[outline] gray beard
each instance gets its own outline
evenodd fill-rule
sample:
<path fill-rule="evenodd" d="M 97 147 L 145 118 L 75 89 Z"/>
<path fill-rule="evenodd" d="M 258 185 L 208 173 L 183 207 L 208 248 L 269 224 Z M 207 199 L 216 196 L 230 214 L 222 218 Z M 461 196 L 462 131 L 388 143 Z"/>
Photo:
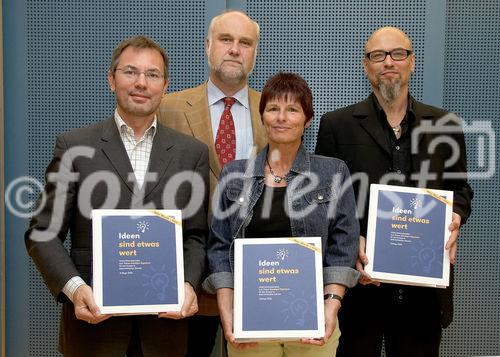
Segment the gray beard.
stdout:
<path fill-rule="evenodd" d="M 396 98 L 400 95 L 401 91 L 401 81 L 398 79 L 391 83 L 387 83 L 380 81 L 378 83 L 378 87 L 381 95 L 388 105 L 392 104 Z"/>
<path fill-rule="evenodd" d="M 218 78 L 220 78 L 222 82 L 230 84 L 238 84 L 242 82 L 244 80 L 246 80 L 246 76 L 243 70 L 237 71 L 232 72 L 224 69 L 222 65 L 218 67 L 212 65 L 212 64 L 209 60 L 209 66 L 212 71 L 216 74 Z"/>
<path fill-rule="evenodd" d="M 216 72 L 222 80 L 224 82 L 232 84 L 236 84 L 240 83 L 247 78 L 243 72 L 244 71 L 232 72 L 226 71 L 222 69 L 220 69 L 216 71 Z"/>

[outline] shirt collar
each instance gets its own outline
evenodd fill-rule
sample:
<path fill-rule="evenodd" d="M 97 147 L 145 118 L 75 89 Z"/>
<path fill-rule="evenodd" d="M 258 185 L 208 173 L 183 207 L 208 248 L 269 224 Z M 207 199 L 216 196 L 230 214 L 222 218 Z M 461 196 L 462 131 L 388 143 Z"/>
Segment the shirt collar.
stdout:
<path fill-rule="evenodd" d="M 384 124 L 387 123 L 386 116 L 386 115 L 377 98 L 375 94 L 372 92 L 371 96 L 373 101 L 373 104 L 376 110 L 377 116 Z M 416 117 L 413 108 L 413 103 L 414 99 L 411 97 L 409 93 L 408 94 L 407 103 L 407 108 L 406 112 L 405 119 L 407 118 L 408 119 L 410 123 L 412 123 Z"/>
<path fill-rule="evenodd" d="M 115 122 L 120 133 L 124 130 L 129 133 L 132 134 L 134 133 L 132 128 L 126 124 L 124 120 L 122 119 L 117 110 L 116 108 L 115 111 L 114 116 Z M 156 114 L 153 121 L 153 122 L 145 132 L 143 137 L 150 135 L 154 138 L 156 134 L 157 122 Z"/>
<path fill-rule="evenodd" d="M 209 77 L 207 84 L 207 90 L 208 102 L 209 106 L 210 106 L 222 100 L 226 95 L 212 82 Z M 247 109 L 249 109 L 248 92 L 248 86 L 246 85 L 232 96 L 243 106 Z"/>

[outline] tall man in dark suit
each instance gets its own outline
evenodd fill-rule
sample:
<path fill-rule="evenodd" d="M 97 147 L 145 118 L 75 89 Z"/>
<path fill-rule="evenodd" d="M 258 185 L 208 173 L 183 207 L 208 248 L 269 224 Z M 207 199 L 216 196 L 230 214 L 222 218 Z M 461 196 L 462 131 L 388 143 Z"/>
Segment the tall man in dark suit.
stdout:
<path fill-rule="evenodd" d="M 63 305 L 60 329 L 60 351 L 66 356 L 184 356 L 186 328 L 183 318 L 195 314 L 198 308 L 195 290 L 199 289 L 205 269 L 205 247 L 207 231 L 206 216 L 208 201 L 208 150 L 205 144 L 158 124 L 155 114 L 168 83 L 168 58 L 163 49 L 149 38 L 138 36 L 123 40 L 114 50 L 108 75 L 109 86 L 116 96 L 116 108 L 113 116 L 96 124 L 60 135 L 57 139 L 53 158 L 46 171 L 47 182 L 40 201 L 40 211 L 33 217 L 25 238 L 27 249 L 51 292 Z M 181 312 L 167 312 L 154 316 L 112 316 L 100 314 L 92 295 L 92 226 L 90 215 L 92 208 L 138 208 L 183 209 L 183 224 L 185 275 L 185 300 Z M 180 173 L 186 181 L 175 188 L 169 184 L 169 178 Z M 71 237 L 71 248 L 69 255 L 63 245 L 69 229 Z M 189 184 L 189 180 L 203 183 L 194 187 Z M 196 207 L 187 212 L 186 207 Z"/>
<path fill-rule="evenodd" d="M 315 153 L 340 158 L 346 162 L 353 176 L 354 187 L 359 206 L 361 234 L 357 268 L 363 275 L 360 284 L 346 294 L 339 316 L 342 335 L 338 352 L 338 356 L 380 356 L 383 339 L 387 356 L 438 356 L 442 329 L 450 324 L 453 312 L 452 288 L 440 289 L 389 284 L 381 284 L 371 279 L 363 268 L 368 262 L 365 253 L 367 223 L 368 189 L 370 183 L 380 183 L 451 190 L 454 192 L 453 218 L 450 227 L 451 235 L 446 245 L 453 265 L 455 260 L 456 242 L 460 227 L 470 215 L 472 191 L 466 180 L 466 158 L 464 138 L 459 124 L 445 110 L 420 103 L 409 95 L 408 83 L 415 66 L 415 57 L 410 39 L 405 33 L 395 27 L 384 27 L 377 30 L 370 36 L 365 45 L 365 56 L 362 61 L 365 73 L 371 84 L 373 93 L 363 101 L 324 115 L 321 120 Z M 431 151 L 429 145 L 439 139 L 446 141 Z M 424 130 L 426 123 L 438 128 L 439 132 Z"/>
<path fill-rule="evenodd" d="M 203 141 L 209 147 L 210 193 L 214 191 L 222 167 L 225 163 L 219 143 L 221 117 L 225 115 L 225 98 L 234 98 L 230 110 L 234 126 L 234 154 L 230 159 L 247 159 L 254 148 L 258 151 L 266 144 L 267 138 L 259 114 L 260 93 L 248 87 L 248 78 L 254 66 L 259 38 L 259 25 L 245 14 L 239 11 L 227 11 L 213 18 L 210 23 L 205 43 L 205 48 L 210 70 L 209 80 L 196 87 L 165 95 L 160 106 L 158 116 L 159 121 L 167 126 Z M 188 320 L 189 328 L 188 357 L 208 357 L 213 349 L 219 322 L 217 303 L 215 295 L 201 294 L 199 302 L 199 313 Z"/>

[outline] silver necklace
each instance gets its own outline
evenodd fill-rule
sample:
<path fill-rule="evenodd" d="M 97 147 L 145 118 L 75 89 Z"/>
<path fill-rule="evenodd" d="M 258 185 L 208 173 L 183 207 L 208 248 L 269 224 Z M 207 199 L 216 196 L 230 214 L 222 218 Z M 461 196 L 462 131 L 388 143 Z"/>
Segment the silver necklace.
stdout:
<path fill-rule="evenodd" d="M 398 126 L 392 127 L 391 127 L 395 134 L 399 134 L 400 130 L 401 132 L 401 127 L 399 124 Z"/>
<path fill-rule="evenodd" d="M 276 175 L 273 170 L 271 166 L 267 157 L 266 158 L 266 162 L 269 167 L 271 175 L 274 177 L 274 182 L 277 183 L 281 183 L 281 181 L 286 177 L 282 176 Z"/>

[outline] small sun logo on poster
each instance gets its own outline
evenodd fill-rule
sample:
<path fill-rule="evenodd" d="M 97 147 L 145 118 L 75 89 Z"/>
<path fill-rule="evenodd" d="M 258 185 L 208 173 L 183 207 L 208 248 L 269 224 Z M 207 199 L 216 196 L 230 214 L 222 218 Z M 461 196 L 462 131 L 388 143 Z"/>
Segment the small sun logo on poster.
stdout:
<path fill-rule="evenodd" d="M 283 260 L 290 255 L 287 249 L 282 249 L 284 248 L 277 250 L 276 254 L 277 258 Z"/>
<path fill-rule="evenodd" d="M 164 264 L 160 269 L 153 267 L 150 268 L 151 274 L 142 274 L 146 278 L 146 282 L 142 285 L 145 289 L 144 294 L 146 296 L 153 295 L 159 301 L 165 301 L 167 294 L 169 288 L 171 288 L 170 280 L 169 276 L 165 270 Z"/>
<path fill-rule="evenodd" d="M 145 233 L 146 230 L 149 230 L 149 223 L 146 221 L 139 221 L 137 224 L 137 230 L 140 232 Z"/>
<path fill-rule="evenodd" d="M 295 327 L 304 328 L 307 320 L 306 317 L 314 312 L 310 308 L 314 303 L 315 295 L 310 296 L 308 298 L 303 290 L 299 296 L 295 296 L 294 294 L 290 293 L 288 297 L 282 300 L 282 305 L 286 306 L 281 311 L 281 313 L 285 322 L 291 321 Z"/>
<path fill-rule="evenodd" d="M 413 209 L 418 210 L 416 209 L 422 208 L 422 202 L 421 200 L 416 198 L 412 198 L 410 201 L 410 205 Z"/>

